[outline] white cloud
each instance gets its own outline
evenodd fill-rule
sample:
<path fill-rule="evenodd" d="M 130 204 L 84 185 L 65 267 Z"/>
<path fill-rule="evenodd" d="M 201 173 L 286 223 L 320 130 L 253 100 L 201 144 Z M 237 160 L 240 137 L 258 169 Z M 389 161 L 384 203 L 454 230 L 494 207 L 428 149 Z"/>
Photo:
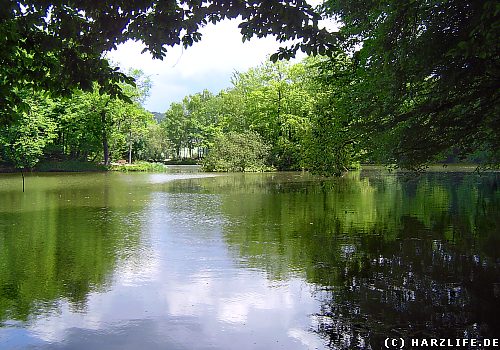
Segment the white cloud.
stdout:
<path fill-rule="evenodd" d="M 150 96 L 144 105 L 148 110 L 160 112 L 166 111 L 172 102 L 180 101 L 186 95 L 196 93 L 206 89 L 215 93 L 231 85 L 230 81 L 234 71 L 245 71 L 262 63 L 281 46 L 274 37 L 256 38 L 243 43 L 238 27 L 239 21 L 235 20 L 225 20 L 214 25 L 210 24 L 201 30 L 202 40 L 186 50 L 179 46 L 168 49 L 167 54 L 163 61 L 153 59 L 149 53 L 140 54 L 144 46 L 138 42 L 128 42 L 119 46 L 118 49 L 108 54 L 109 58 L 120 65 L 123 69 L 134 68 L 140 69 L 151 76 L 153 85 Z M 310 5 L 317 6 L 322 0 L 309 0 Z M 332 29 L 332 24 L 324 23 L 325 27 Z M 302 53 L 299 57 L 305 57 Z"/>
<path fill-rule="evenodd" d="M 137 42 L 130 42 L 120 45 L 118 49 L 108 54 L 109 58 L 120 65 L 123 69 L 134 68 L 139 68 L 152 78 L 153 86 L 150 97 L 146 103 L 146 108 L 153 111 L 164 111 L 169 108 L 170 103 L 181 100 L 185 95 L 196 93 L 206 88 L 214 92 L 230 86 L 230 79 L 234 71 L 244 71 L 265 61 L 269 55 L 275 52 L 280 44 L 273 38 L 253 39 L 242 44 L 237 21 L 224 20 L 216 25 L 208 24 L 202 31 L 203 36 L 201 41 L 186 49 L 179 47 L 169 48 L 166 56 L 163 61 L 153 60 L 149 53 L 141 54 L 143 46 Z"/>

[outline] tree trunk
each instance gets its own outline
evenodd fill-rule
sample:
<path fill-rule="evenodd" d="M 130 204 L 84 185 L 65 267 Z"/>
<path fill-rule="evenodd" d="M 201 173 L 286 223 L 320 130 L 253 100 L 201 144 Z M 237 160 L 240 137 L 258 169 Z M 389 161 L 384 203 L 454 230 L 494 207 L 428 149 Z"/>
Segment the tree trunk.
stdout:
<path fill-rule="evenodd" d="M 279 86 L 278 91 L 277 111 L 278 130 L 278 136 L 282 136 L 282 122 L 280 117 L 281 111 L 281 105 L 282 97 L 281 86 Z M 280 75 L 280 82 L 281 80 L 281 73 Z"/>
<path fill-rule="evenodd" d="M 106 128 L 106 116 L 105 111 L 101 111 L 102 135 L 103 152 L 104 156 L 104 163 L 105 165 L 109 165 L 109 148 L 107 135 Z"/>
<path fill-rule="evenodd" d="M 131 164 L 132 162 L 132 136 L 130 131 L 129 136 L 129 150 L 128 163 Z"/>
<path fill-rule="evenodd" d="M 63 132 L 61 132 L 61 138 L 62 148 L 63 156 L 65 159 L 66 155 L 66 142 L 65 133 Z"/>
<path fill-rule="evenodd" d="M 104 159 L 104 163 L 105 165 L 109 165 L 109 148 L 107 140 L 107 138 L 104 134 L 103 136 L 103 147 Z"/>

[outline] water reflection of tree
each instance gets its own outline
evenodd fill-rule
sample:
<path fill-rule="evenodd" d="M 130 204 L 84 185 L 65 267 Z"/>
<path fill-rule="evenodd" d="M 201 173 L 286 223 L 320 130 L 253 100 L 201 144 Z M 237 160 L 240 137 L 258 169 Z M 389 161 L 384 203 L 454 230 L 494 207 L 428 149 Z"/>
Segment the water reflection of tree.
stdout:
<path fill-rule="evenodd" d="M 405 217 L 400 233 L 401 239 L 381 243 L 376 237 L 368 237 L 360 241 L 355 254 L 343 260 L 342 273 L 333 286 L 320 286 L 326 291 L 321 312 L 316 316 L 317 331 L 327 338 L 333 348 L 370 347 L 374 349 L 380 348 L 387 336 L 411 338 L 440 337 L 458 338 L 499 335 L 498 323 L 494 321 L 500 306 L 500 300 L 496 286 L 500 273 L 498 264 L 492 259 L 464 253 L 454 245 L 443 240 L 426 239 L 429 230 L 412 217 Z"/>
<path fill-rule="evenodd" d="M 248 265 L 265 269 L 270 278 L 280 279 L 298 273 L 317 286 L 317 295 L 322 301 L 322 309 L 315 317 L 315 331 L 322 335 L 332 348 L 381 348 L 386 337 L 446 337 L 455 338 L 500 335 L 500 328 L 495 321 L 496 312 L 500 309 L 500 267 L 499 262 L 500 194 L 497 188 L 498 175 L 478 177 L 470 175 L 430 174 L 416 179 L 405 180 L 397 176 L 365 176 L 312 183 L 273 184 L 264 191 L 254 189 L 250 195 L 238 192 L 239 206 L 234 205 L 234 198 L 228 196 L 224 212 L 238 224 L 226 228 L 226 241 Z"/>
<path fill-rule="evenodd" d="M 11 319 L 26 321 L 37 315 L 57 310 L 62 300 L 67 300 L 74 311 L 84 311 L 89 293 L 107 289 L 114 270 L 121 257 L 129 256 L 138 242 L 140 234 L 139 220 L 133 220 L 130 208 L 128 192 L 116 184 L 116 189 L 111 189 L 108 182 L 96 184 L 84 185 L 77 190 L 69 188 L 45 185 L 21 198 L 17 192 L 3 193 L 2 198 L 6 200 L 7 206 L 0 206 L 0 321 Z M 49 183 L 52 179 L 42 179 Z"/>

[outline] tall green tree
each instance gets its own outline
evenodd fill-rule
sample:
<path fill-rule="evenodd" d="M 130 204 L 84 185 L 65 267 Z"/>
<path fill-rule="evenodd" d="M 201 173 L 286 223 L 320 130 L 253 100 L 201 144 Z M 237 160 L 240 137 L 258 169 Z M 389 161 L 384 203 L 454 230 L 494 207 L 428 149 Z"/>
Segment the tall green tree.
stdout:
<path fill-rule="evenodd" d="M 27 94 L 24 96 L 23 103 L 12 123 L 0 129 L 0 148 L 3 158 L 12 163 L 15 167 L 20 169 L 33 168 L 38 162 L 43 155 L 45 149 L 57 136 L 56 132 L 57 126 L 53 118 L 53 114 L 55 107 L 53 101 L 44 94 L 36 93 L 34 94 Z"/>
<path fill-rule="evenodd" d="M 142 141 L 142 151 L 141 153 L 142 159 L 151 160 L 155 162 L 159 162 L 165 160 L 169 154 L 169 150 L 170 144 L 169 144 L 165 129 L 161 127 L 160 123 L 154 122 L 150 122 L 147 126 L 145 137 L 141 140 Z"/>
<path fill-rule="evenodd" d="M 173 153 L 176 158 L 181 158 L 181 150 L 185 148 L 189 157 L 201 155 L 204 149 L 208 148 L 213 142 L 215 138 L 219 133 L 223 122 L 220 117 L 221 113 L 221 107 L 219 103 L 221 100 L 220 96 L 214 96 L 207 89 L 202 92 L 187 96 L 180 102 L 173 103 L 165 114 L 165 117 L 160 124 L 165 131 L 166 136 L 172 145 Z M 197 147 L 200 154 L 194 155 L 193 152 Z"/>
<path fill-rule="evenodd" d="M 499 62 L 500 4 L 496 1 L 453 0 L 445 1 L 401 1 L 397 0 L 369 1 L 328 0 L 323 9 L 341 23 L 340 36 L 343 40 L 344 49 L 352 53 L 358 69 L 358 80 L 353 86 L 353 102 L 356 106 L 354 118 L 362 117 L 354 127 L 365 130 L 366 150 L 384 149 L 384 161 L 408 168 L 418 168 L 441 157 L 442 153 L 454 149 L 462 158 L 478 150 L 485 150 L 489 155 L 488 163 L 500 164 Z"/>
<path fill-rule="evenodd" d="M 147 134 L 147 125 L 153 122 L 153 116 L 142 107 L 142 105 L 148 96 L 151 88 L 151 81 L 149 77 L 144 74 L 141 70 L 135 69 L 130 69 L 127 75 L 134 78 L 135 84 L 121 84 L 122 92 L 127 96 L 130 101 L 125 101 L 121 99 L 114 100 L 115 110 L 115 123 L 119 124 L 116 129 L 118 138 L 120 138 L 127 144 L 128 152 L 128 162 L 132 163 L 133 148 L 134 144 L 140 141 Z"/>
<path fill-rule="evenodd" d="M 363 130 L 354 124 L 361 119 L 357 113 L 357 101 L 354 95 L 353 86 L 357 80 L 357 75 L 352 59 L 340 51 L 330 57 L 312 58 L 307 59 L 308 84 L 313 101 L 311 111 L 311 127 L 303 139 L 305 157 L 303 161 L 303 167 L 315 173 L 328 176 L 333 175 L 339 176 L 351 168 L 360 160 L 360 156 L 366 151 L 360 141 L 364 137 Z"/>
<path fill-rule="evenodd" d="M 181 158 L 181 150 L 186 144 L 186 139 L 187 139 L 185 127 L 185 115 L 186 117 L 185 109 L 182 103 L 175 102 L 171 104 L 169 110 L 165 113 L 165 117 L 160 124 L 164 131 L 167 137 L 170 142 L 176 158 Z"/>
<path fill-rule="evenodd" d="M 240 123 L 242 128 L 255 131 L 261 135 L 266 142 L 272 146 L 270 161 L 279 169 L 299 169 L 303 151 L 301 141 L 310 126 L 310 112 L 312 104 L 312 98 L 308 90 L 305 68 L 302 63 L 294 64 L 283 62 L 273 63 L 267 62 L 244 73 L 237 73 L 233 79 L 234 93 L 239 94 L 243 108 L 242 115 L 244 121 Z"/>
<path fill-rule="evenodd" d="M 112 158 L 119 159 L 128 157 L 130 162 L 134 144 L 140 143 L 141 139 L 146 137 L 148 123 L 153 123 L 153 119 L 150 113 L 144 110 L 140 103 L 146 98 L 150 85 L 149 79 L 140 71 L 128 72 L 136 80 L 138 84 L 121 86 L 123 93 L 127 96 L 126 100 L 101 92 L 99 85 L 95 82 L 93 91 L 87 92 L 80 90 L 75 91 L 72 96 L 58 101 L 58 114 L 55 119 L 58 126 L 58 137 L 55 143 L 56 149 L 62 158 L 76 159 L 86 161 L 101 158 L 106 165 Z"/>

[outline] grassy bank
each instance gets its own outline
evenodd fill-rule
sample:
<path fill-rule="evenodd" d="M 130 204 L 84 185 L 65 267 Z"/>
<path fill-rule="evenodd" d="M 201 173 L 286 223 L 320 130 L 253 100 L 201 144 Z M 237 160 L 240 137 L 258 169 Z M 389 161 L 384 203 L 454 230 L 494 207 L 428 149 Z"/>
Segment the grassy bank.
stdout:
<path fill-rule="evenodd" d="M 70 160 L 66 161 L 43 161 L 39 163 L 32 169 L 25 171 L 32 172 L 100 172 L 109 171 L 132 172 L 164 172 L 168 169 L 161 163 L 138 162 L 131 164 L 114 164 L 107 166 L 98 163 Z M 13 166 L 13 165 L 5 163 L 0 163 L 0 173 L 13 173 L 21 171 Z"/>
<path fill-rule="evenodd" d="M 167 168 L 163 164 L 159 163 L 139 162 L 131 164 L 112 164 L 107 168 L 112 171 L 131 172 L 166 172 Z"/>

